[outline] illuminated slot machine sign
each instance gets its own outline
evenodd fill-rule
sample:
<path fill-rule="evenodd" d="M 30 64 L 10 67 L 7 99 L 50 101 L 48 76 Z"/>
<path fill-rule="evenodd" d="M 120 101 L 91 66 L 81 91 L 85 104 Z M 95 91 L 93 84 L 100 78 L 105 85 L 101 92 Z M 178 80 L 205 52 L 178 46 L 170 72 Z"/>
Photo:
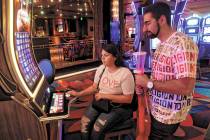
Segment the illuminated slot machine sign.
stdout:
<path fill-rule="evenodd" d="M 152 39 L 150 41 L 151 45 L 151 49 L 154 50 L 155 50 L 160 43 L 161 43 L 159 39 L 157 38 Z"/>
<path fill-rule="evenodd" d="M 204 19 L 204 24 L 203 31 L 202 42 L 205 43 L 209 44 L 210 42 L 210 17 L 208 17 Z"/>
<path fill-rule="evenodd" d="M 192 17 L 188 19 L 187 20 L 186 22 L 185 33 L 189 35 L 195 43 L 198 43 L 199 38 L 198 37 L 199 32 L 200 28 L 199 23 L 200 19 L 196 17 Z"/>
<path fill-rule="evenodd" d="M 32 0 L 20 0 L 18 1 L 14 1 L 14 7 L 15 5 L 14 12 L 14 24 L 13 22 L 14 30 L 14 49 L 15 55 L 19 70 L 18 69 L 16 70 L 20 72 L 21 76 L 17 76 L 24 79 L 25 83 L 23 81 L 23 83 L 27 85 L 27 89 L 25 85 L 25 87 L 27 92 L 31 96 L 35 96 L 31 94 L 33 94 L 36 87 L 42 75 L 34 58 L 33 52 L 31 46 L 31 28 L 32 8 Z"/>

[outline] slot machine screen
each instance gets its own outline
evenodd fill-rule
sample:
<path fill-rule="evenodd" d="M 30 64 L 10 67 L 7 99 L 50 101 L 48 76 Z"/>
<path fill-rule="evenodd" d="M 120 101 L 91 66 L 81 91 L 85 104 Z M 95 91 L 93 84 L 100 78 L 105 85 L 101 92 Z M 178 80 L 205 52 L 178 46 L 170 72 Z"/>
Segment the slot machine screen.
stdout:
<path fill-rule="evenodd" d="M 210 34 L 210 26 L 208 27 L 204 27 L 203 30 L 203 34 Z"/>
<path fill-rule="evenodd" d="M 192 39 L 196 44 L 198 40 L 198 36 L 191 36 L 189 37 L 192 38 Z"/>
<path fill-rule="evenodd" d="M 205 25 L 210 25 L 210 18 L 206 18 L 205 21 Z"/>
<path fill-rule="evenodd" d="M 189 27 L 191 28 L 186 28 L 185 31 L 186 34 L 198 34 L 199 32 L 199 27 Z"/>
<path fill-rule="evenodd" d="M 15 5 L 14 28 L 14 46 L 17 62 L 22 76 L 30 90 L 34 91 L 33 90 L 35 89 L 36 85 L 41 77 L 41 73 L 33 56 L 33 52 L 31 48 L 31 32 L 32 6 L 32 0 L 22 0 L 18 1 L 15 1 Z"/>
<path fill-rule="evenodd" d="M 187 22 L 187 26 L 194 26 L 199 24 L 199 20 L 196 18 L 194 19 L 188 19 Z"/>
<path fill-rule="evenodd" d="M 151 39 L 151 49 L 154 50 L 155 50 L 160 43 L 160 40 L 157 38 L 153 38 L 155 39 Z"/>
<path fill-rule="evenodd" d="M 203 42 L 206 43 L 210 43 L 210 36 L 208 35 L 204 35 L 202 39 Z"/>
<path fill-rule="evenodd" d="M 53 94 L 52 97 L 50 106 L 49 111 L 49 115 L 53 116 L 54 114 L 56 115 L 61 114 L 66 112 L 66 110 L 64 107 L 65 102 L 64 104 L 65 99 L 63 98 L 65 98 L 64 93 L 59 92 L 57 93 L 51 93 Z"/>

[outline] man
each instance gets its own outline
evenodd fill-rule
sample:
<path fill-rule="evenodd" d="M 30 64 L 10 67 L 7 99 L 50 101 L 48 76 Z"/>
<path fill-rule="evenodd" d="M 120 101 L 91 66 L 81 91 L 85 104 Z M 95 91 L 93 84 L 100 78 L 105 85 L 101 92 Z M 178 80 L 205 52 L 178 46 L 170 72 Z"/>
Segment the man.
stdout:
<path fill-rule="evenodd" d="M 141 87 L 150 90 L 150 100 L 152 120 L 151 125 L 151 132 L 149 138 L 151 140 L 160 140 L 171 136 L 175 132 L 179 125 L 179 123 L 185 119 L 191 107 L 192 101 L 192 97 L 196 79 L 196 67 L 198 52 L 198 48 L 194 43 L 191 38 L 180 32 L 173 30 L 171 26 L 171 14 L 170 7 L 166 3 L 158 2 L 146 8 L 143 19 L 144 21 L 143 31 L 145 35 L 149 38 L 158 38 L 161 42 L 154 53 L 151 78 L 150 80 L 146 75 L 136 75 L 136 86 L 138 90 L 140 86 Z"/>

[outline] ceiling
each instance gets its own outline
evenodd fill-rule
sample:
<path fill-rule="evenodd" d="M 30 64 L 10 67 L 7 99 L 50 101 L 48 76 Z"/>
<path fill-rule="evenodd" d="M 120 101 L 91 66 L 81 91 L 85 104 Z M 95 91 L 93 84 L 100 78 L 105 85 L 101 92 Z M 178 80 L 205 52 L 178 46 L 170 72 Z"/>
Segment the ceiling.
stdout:
<path fill-rule="evenodd" d="M 93 0 L 34 0 L 33 9 L 33 14 L 36 18 L 37 17 L 54 18 L 59 17 L 71 18 L 84 17 L 93 17 L 93 12 L 92 10 L 94 5 Z"/>
<path fill-rule="evenodd" d="M 34 7 L 33 12 L 35 17 L 46 17 L 51 18 L 60 17 L 74 18 L 81 17 L 93 17 L 93 13 L 94 5 L 93 0 L 34 0 Z M 183 13 L 183 17 L 187 17 L 192 15 L 193 14 L 197 14 L 202 16 L 205 15 L 210 14 L 210 0 L 188 0 L 188 1 L 185 8 Z M 147 2 L 147 0 L 124 0 L 124 4 L 128 4 L 134 1 L 135 3 L 139 3 L 140 5 L 148 3 Z M 174 4 L 176 0 L 157 0 L 160 1 L 164 1 L 170 4 Z"/>
<path fill-rule="evenodd" d="M 185 17 L 189 16 L 193 14 L 197 14 L 201 16 L 203 16 L 209 14 L 210 14 L 210 0 L 188 0 L 188 1 L 185 8 L 184 13 L 183 17 L 184 16 Z"/>

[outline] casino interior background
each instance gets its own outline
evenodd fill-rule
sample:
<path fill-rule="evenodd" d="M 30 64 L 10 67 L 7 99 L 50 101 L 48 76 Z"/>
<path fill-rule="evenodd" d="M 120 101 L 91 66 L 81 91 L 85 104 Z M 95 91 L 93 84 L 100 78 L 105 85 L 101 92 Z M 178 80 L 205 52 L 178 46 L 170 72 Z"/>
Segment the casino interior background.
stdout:
<path fill-rule="evenodd" d="M 80 119 L 85 109 L 92 100 L 92 96 L 79 99 L 67 96 L 65 92 L 72 89 L 77 90 L 81 90 L 92 84 L 95 70 L 101 64 L 100 59 L 101 46 L 107 43 L 115 43 L 120 49 L 125 60 L 125 65 L 134 71 L 136 62 L 133 58 L 133 52 L 141 50 L 148 52 L 145 65 L 145 72 L 150 74 L 152 55 L 156 48 L 157 39 L 151 40 L 143 40 L 142 29 L 142 14 L 144 7 L 154 2 L 156 0 L 0 0 L 0 90 L 0 139 L 5 140 L 17 140 L 31 139 L 36 140 L 59 139 L 80 139 L 79 127 Z M 171 6 L 172 12 L 172 22 L 174 28 L 189 35 L 195 41 L 199 48 L 199 56 L 197 68 L 197 78 L 193 106 L 186 120 L 181 123 L 180 130 L 176 134 L 173 139 L 195 140 L 210 139 L 209 133 L 210 111 L 210 23 L 210 5 L 209 0 L 158 0 L 167 2 Z M 121 137 L 128 139 L 129 134 Z M 136 122 L 136 111 L 133 116 Z"/>

